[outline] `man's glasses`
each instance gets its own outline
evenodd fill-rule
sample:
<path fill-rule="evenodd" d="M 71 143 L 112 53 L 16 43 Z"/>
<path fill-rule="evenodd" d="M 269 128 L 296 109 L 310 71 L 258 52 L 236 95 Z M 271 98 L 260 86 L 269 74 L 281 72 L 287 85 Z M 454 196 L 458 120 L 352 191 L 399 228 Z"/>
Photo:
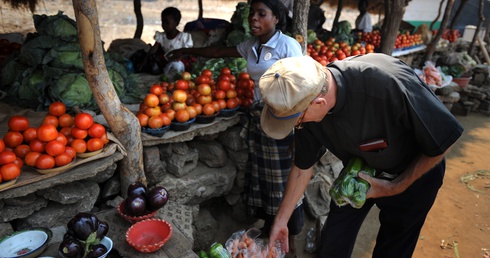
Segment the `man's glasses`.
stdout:
<path fill-rule="evenodd" d="M 304 112 L 303 111 L 301 116 L 300 118 L 294 127 L 294 128 L 299 130 L 302 129 L 303 129 L 303 123 L 304 117 L 308 109 L 308 106 Z"/>

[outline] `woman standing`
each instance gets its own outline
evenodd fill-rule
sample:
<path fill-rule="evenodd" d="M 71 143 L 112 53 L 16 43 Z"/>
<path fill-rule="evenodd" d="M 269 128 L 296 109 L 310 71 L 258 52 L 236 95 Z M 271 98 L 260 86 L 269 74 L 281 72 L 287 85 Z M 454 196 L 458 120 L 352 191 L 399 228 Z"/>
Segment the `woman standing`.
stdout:
<path fill-rule="evenodd" d="M 258 87 L 259 78 L 267 69 L 279 59 L 295 56 L 304 56 L 299 43 L 294 39 L 282 33 L 286 26 L 286 18 L 288 11 L 280 0 L 251 0 L 250 5 L 250 10 L 248 19 L 250 30 L 253 36 L 251 39 L 245 41 L 234 47 L 183 48 L 173 51 L 166 57 L 172 60 L 187 54 L 210 58 L 231 57 L 244 57 L 247 62 L 247 71 L 255 82 L 254 97 L 254 102 L 249 109 L 248 141 L 249 149 L 248 166 L 245 183 L 245 201 L 249 208 L 252 215 L 265 221 L 262 230 L 262 235 L 267 237 L 284 192 L 287 178 L 292 165 L 292 154 L 293 132 L 284 139 L 278 140 L 268 137 L 262 130 L 260 123 L 260 115 L 263 105 Z M 289 223 L 289 229 L 291 242 L 289 247 L 294 247 L 294 236 L 300 233 L 304 222 L 303 217 L 303 209 L 300 201 Z M 290 248 L 290 253 L 294 254 L 294 248 Z"/>

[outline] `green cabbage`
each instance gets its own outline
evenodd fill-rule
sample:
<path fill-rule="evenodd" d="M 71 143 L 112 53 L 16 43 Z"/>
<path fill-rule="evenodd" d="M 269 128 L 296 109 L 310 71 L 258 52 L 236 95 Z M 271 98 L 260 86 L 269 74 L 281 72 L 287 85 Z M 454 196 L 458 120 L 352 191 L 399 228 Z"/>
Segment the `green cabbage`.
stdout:
<path fill-rule="evenodd" d="M 63 39 L 72 41 L 78 39 L 78 34 L 76 22 L 72 19 L 65 15 L 60 10 L 57 15 L 50 15 L 52 16 L 44 15 L 33 15 L 35 30 L 40 34 L 44 34 L 49 35 L 55 37 L 59 37 Z"/>
<path fill-rule="evenodd" d="M 43 71 L 40 69 L 33 70 L 32 67 L 22 71 L 21 78 L 23 79 L 13 82 L 8 91 L 9 96 L 6 101 L 13 104 L 27 107 L 32 108 L 37 108 L 44 98 L 44 91 L 45 85 Z"/>
<path fill-rule="evenodd" d="M 76 106 L 81 108 L 85 108 L 93 106 L 93 95 L 91 89 L 87 80 L 84 74 L 76 73 L 69 73 L 62 76 L 50 87 L 48 91 L 50 97 L 57 101 L 61 101 L 70 109 Z"/>

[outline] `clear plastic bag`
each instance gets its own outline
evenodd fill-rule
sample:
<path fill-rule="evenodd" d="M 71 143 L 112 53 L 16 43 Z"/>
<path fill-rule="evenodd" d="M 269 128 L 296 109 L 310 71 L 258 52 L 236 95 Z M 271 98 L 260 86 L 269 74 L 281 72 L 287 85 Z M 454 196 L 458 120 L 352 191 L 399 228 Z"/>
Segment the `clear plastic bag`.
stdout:
<path fill-rule="evenodd" d="M 285 255 L 282 250 L 278 243 L 272 250 L 269 250 L 268 244 L 258 237 L 261 233 L 260 229 L 255 228 L 251 228 L 247 230 L 241 230 L 234 233 L 232 235 L 225 243 L 225 247 L 231 254 L 231 258 L 283 258 Z"/>

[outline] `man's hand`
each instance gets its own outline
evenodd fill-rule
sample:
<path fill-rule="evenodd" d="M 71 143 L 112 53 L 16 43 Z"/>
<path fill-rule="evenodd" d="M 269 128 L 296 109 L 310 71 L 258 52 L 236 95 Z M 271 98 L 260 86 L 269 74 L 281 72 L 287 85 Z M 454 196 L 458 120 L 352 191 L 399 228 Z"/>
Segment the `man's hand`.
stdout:
<path fill-rule="evenodd" d="M 287 253 L 289 251 L 289 247 L 288 234 L 289 236 L 287 225 L 282 225 L 279 223 L 274 223 L 274 224 L 270 232 L 269 246 L 269 250 L 271 250 L 276 247 L 276 244 L 279 243 L 283 253 Z"/>
<path fill-rule="evenodd" d="M 366 194 L 366 198 L 377 198 L 391 196 L 398 194 L 404 191 L 406 188 L 397 183 L 399 181 L 396 179 L 391 181 L 384 179 L 380 179 L 372 177 L 362 171 L 359 173 L 359 177 L 367 181 L 370 185 L 370 187 Z"/>

